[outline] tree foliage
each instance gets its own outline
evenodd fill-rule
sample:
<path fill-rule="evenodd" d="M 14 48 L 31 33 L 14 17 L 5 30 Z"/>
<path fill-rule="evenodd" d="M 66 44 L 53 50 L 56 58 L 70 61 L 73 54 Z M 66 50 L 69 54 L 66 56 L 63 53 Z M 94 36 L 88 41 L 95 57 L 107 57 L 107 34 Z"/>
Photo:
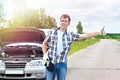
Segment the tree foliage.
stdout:
<path fill-rule="evenodd" d="M 43 9 L 36 10 L 32 9 L 26 9 L 26 11 L 20 14 L 15 14 L 13 18 L 11 18 L 13 19 L 9 21 L 9 26 L 12 27 L 18 27 L 16 26 L 21 27 L 29 27 L 44 28 L 51 28 L 55 26 L 56 26 L 56 22 L 55 19 L 45 14 L 45 10 Z"/>
<path fill-rule="evenodd" d="M 81 22 L 79 20 L 77 27 L 77 33 L 82 34 L 83 32 L 83 28 Z"/>
<path fill-rule="evenodd" d="M 8 26 L 11 27 L 30 27 L 43 28 L 47 28 L 48 29 L 53 27 L 56 26 L 56 20 L 52 17 L 46 14 L 45 13 L 45 9 L 43 8 L 37 8 L 39 9 L 30 8 L 28 5 L 27 7 L 27 3 L 23 0 L 18 1 L 15 0 L 13 1 L 15 6 L 16 6 L 13 11 L 13 15 L 11 20 L 9 22 Z"/>

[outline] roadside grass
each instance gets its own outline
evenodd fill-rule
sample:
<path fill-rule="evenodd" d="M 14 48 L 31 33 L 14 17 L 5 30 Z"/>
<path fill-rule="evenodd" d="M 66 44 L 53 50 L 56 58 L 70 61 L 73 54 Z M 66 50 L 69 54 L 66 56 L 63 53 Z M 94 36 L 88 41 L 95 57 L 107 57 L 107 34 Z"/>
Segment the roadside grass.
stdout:
<path fill-rule="evenodd" d="M 116 39 L 114 40 L 120 41 L 120 39 Z"/>
<path fill-rule="evenodd" d="M 68 57 L 69 56 L 80 50 L 89 46 L 95 44 L 95 43 L 100 41 L 100 39 L 96 38 L 91 38 L 93 39 L 89 39 L 82 41 L 76 41 L 72 44 L 70 52 L 68 53 Z"/>
<path fill-rule="evenodd" d="M 113 40 L 120 41 L 120 39 L 110 39 L 108 40 Z"/>

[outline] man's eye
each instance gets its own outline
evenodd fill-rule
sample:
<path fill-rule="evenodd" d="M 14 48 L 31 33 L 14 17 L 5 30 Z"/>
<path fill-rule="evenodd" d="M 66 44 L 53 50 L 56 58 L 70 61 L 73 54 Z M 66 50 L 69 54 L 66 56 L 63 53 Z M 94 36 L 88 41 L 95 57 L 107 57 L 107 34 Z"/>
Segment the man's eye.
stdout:
<path fill-rule="evenodd" d="M 63 20 L 60 22 L 68 22 L 64 20 Z"/>

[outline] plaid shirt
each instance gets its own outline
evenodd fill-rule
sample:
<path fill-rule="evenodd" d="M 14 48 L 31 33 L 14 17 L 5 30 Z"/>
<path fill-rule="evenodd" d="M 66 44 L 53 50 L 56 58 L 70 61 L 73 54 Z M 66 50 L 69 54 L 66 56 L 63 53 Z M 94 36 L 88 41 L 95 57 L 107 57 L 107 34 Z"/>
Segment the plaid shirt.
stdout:
<path fill-rule="evenodd" d="M 63 63 L 67 62 L 67 55 L 70 49 L 71 44 L 76 40 L 80 39 L 79 38 L 79 34 L 75 34 L 71 32 L 66 32 L 68 31 L 64 32 L 62 39 L 63 45 L 63 51 L 60 52 L 62 53 L 58 56 L 56 55 L 57 49 L 57 41 L 58 39 L 57 32 L 59 29 L 58 27 L 57 29 L 51 30 L 47 36 L 45 40 L 46 41 L 48 42 L 48 55 L 51 60 L 52 63 Z"/>

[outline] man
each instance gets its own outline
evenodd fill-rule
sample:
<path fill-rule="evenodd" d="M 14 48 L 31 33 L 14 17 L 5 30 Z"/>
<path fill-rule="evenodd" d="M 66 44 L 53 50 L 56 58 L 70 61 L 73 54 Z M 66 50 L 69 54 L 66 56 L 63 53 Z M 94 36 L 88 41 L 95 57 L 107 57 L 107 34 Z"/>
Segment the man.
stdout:
<path fill-rule="evenodd" d="M 70 24 L 70 20 L 71 22 L 70 16 L 67 14 L 63 14 L 60 18 L 60 27 L 52 30 L 50 32 L 46 38 L 43 43 L 42 50 L 44 55 L 43 56 L 43 61 L 46 63 L 47 61 L 50 62 L 46 64 L 46 67 L 47 67 L 46 72 L 46 80 L 54 80 L 56 74 L 57 76 L 57 80 L 64 80 L 66 79 L 67 67 L 67 55 L 70 49 L 72 43 L 77 40 L 81 40 L 89 38 L 103 34 L 104 30 L 103 28 L 101 32 L 95 32 L 83 34 L 75 34 L 71 32 L 69 32 L 68 33 L 67 28 Z"/>

